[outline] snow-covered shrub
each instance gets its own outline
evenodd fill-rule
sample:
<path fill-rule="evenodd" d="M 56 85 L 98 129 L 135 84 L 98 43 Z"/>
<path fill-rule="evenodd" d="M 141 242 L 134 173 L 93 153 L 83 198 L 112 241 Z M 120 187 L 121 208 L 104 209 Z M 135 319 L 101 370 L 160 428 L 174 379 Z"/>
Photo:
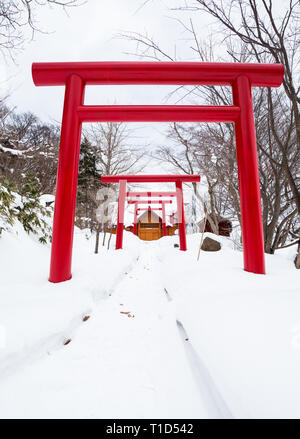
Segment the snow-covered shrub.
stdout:
<path fill-rule="evenodd" d="M 13 203 L 15 198 L 12 192 L 12 188 L 8 181 L 4 180 L 3 185 L 0 181 L 0 236 L 2 231 L 9 229 L 13 225 L 15 217 L 15 211 L 13 207 Z"/>
<path fill-rule="evenodd" d="M 27 233 L 31 233 L 38 236 L 39 241 L 44 244 L 51 240 L 51 228 L 48 220 L 52 212 L 52 207 L 46 207 L 41 203 L 38 182 L 34 176 L 29 175 L 25 177 L 24 182 L 20 189 L 20 194 L 13 192 L 13 187 L 4 179 L 0 185 L 0 233 L 4 230 L 12 227 L 15 221 L 19 221 Z"/>

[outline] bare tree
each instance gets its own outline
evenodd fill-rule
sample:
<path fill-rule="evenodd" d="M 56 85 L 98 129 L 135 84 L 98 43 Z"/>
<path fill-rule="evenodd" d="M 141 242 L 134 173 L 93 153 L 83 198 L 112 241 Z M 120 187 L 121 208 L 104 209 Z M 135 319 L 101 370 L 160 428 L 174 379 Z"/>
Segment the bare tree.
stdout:
<path fill-rule="evenodd" d="M 237 35 L 232 29 L 226 34 L 223 22 L 221 35 L 223 46 L 227 48 L 226 61 L 243 62 L 284 62 L 289 77 L 284 79 L 284 91 L 278 91 L 261 89 L 253 92 L 254 106 L 257 131 L 257 139 L 261 187 L 266 251 L 272 253 L 277 248 L 285 246 L 285 242 L 296 238 L 299 233 L 298 183 L 300 150 L 298 137 L 297 110 L 294 103 L 298 100 L 299 89 L 294 85 L 296 66 L 298 66 L 299 30 L 295 25 L 298 20 L 298 12 L 299 2 L 289 2 L 285 16 L 281 37 L 276 34 L 274 22 L 271 24 L 275 37 L 281 39 L 278 51 L 285 55 L 273 59 L 267 48 L 262 46 L 257 50 L 253 44 Z M 208 220 L 226 211 L 240 220 L 238 185 L 233 128 L 232 124 L 203 124 L 192 127 L 174 124 L 168 137 L 174 140 L 174 147 L 161 147 L 158 152 L 159 157 L 181 170 L 188 173 L 198 168 L 206 178 L 213 211 Z M 210 105 L 231 105 L 231 91 L 224 87 L 204 87 L 179 87 L 176 91 L 180 97 L 179 101 L 187 97 L 195 103 L 204 103 Z M 243 14 L 242 27 L 251 26 L 251 19 L 243 12 L 249 3 L 253 11 L 257 10 L 254 1 L 246 2 L 240 1 L 208 2 L 196 0 L 190 8 L 187 0 L 182 9 L 189 9 L 193 14 L 206 9 L 208 4 L 214 6 L 215 10 L 236 18 L 235 6 Z M 127 33 L 126 38 L 137 43 L 140 56 L 153 59 L 174 60 L 161 46 L 147 35 Z M 191 18 L 187 24 L 178 20 L 190 37 L 192 53 L 201 61 L 216 61 L 213 48 L 216 44 L 215 36 L 206 47 L 201 42 Z M 260 19 L 256 29 L 258 34 L 260 25 L 267 36 L 266 24 Z M 270 20 L 270 3 L 263 1 L 263 5 L 269 9 L 267 16 Z M 290 27 L 289 35 L 285 38 L 285 33 L 288 26 Z M 279 24 L 280 19 L 273 19 Z M 237 19 L 236 29 L 240 24 Z M 288 91 L 297 90 L 295 94 Z"/>
<path fill-rule="evenodd" d="M 108 250 L 111 240 L 113 223 L 115 219 L 115 202 L 117 198 L 116 194 L 114 190 L 111 185 L 107 185 L 99 190 L 96 196 L 98 203 L 98 207 L 96 211 L 96 217 L 97 221 L 96 232 L 95 253 L 98 253 L 100 232 L 103 231 L 103 237 L 102 246 L 106 245 L 105 244 L 106 236 L 108 228 L 110 227 L 110 234 L 108 244 Z"/>
<path fill-rule="evenodd" d="M 25 175 L 31 174 L 36 176 L 42 193 L 53 193 L 55 188 L 56 171 L 57 163 L 59 136 L 59 128 L 55 125 L 41 122 L 38 117 L 31 113 L 17 113 L 3 104 L 0 108 L 0 173 L 18 188 L 23 182 Z"/>
<path fill-rule="evenodd" d="M 81 0 L 0 0 L 0 50 L 3 56 L 9 54 L 13 59 L 15 51 L 22 48 L 26 39 L 26 31 L 30 31 L 33 37 L 35 32 L 42 31 L 38 25 L 37 13 L 41 8 L 46 6 L 51 7 L 55 6 L 60 7 L 66 10 L 66 8 L 78 6 L 83 3 Z"/>
<path fill-rule="evenodd" d="M 134 173 L 140 172 L 145 165 L 141 162 L 144 154 L 140 147 L 133 145 L 133 134 L 124 123 L 117 123 L 110 122 L 106 123 L 100 123 L 92 124 L 85 132 L 86 137 L 93 147 L 97 163 L 99 173 L 103 175 L 112 175 Z M 105 244 L 106 234 L 108 228 L 113 226 L 112 210 L 107 207 L 101 214 L 96 216 L 96 240 L 95 253 L 98 253 L 100 231 L 104 231 L 103 242 L 103 247 Z M 100 198 L 102 202 L 107 202 L 107 195 L 103 194 Z M 112 190 L 112 185 L 106 185 L 106 188 Z"/>
<path fill-rule="evenodd" d="M 91 125 L 86 132 L 86 137 L 94 146 L 97 157 L 100 173 L 108 175 L 112 175 L 123 174 L 131 172 L 138 172 L 142 169 L 141 160 L 143 156 L 143 152 L 140 151 L 140 148 L 133 145 L 133 141 L 132 134 L 125 123 L 108 122 L 106 123 L 96 123 Z"/>
<path fill-rule="evenodd" d="M 215 194 L 213 190 L 215 185 L 211 181 L 209 177 L 209 172 L 212 167 L 201 167 L 199 161 L 199 155 L 200 153 L 203 160 L 207 153 L 203 150 L 197 154 L 197 148 L 195 145 L 195 140 L 193 128 L 192 126 L 185 126 L 181 124 L 175 123 L 170 125 L 167 137 L 173 142 L 172 146 L 163 145 L 158 148 L 154 155 L 155 158 L 167 163 L 177 171 L 187 174 L 194 174 L 200 172 L 205 175 L 208 185 L 211 184 L 209 192 L 210 198 L 210 212 L 207 216 L 207 219 L 214 233 L 218 233 L 218 219 L 215 213 Z M 194 193 L 201 203 L 205 212 L 207 209 L 206 203 L 197 190 L 196 184 L 193 184 Z"/>
<path fill-rule="evenodd" d="M 254 0 L 244 1 L 226 0 L 221 2 L 214 0 L 186 0 L 182 10 L 190 10 L 193 14 L 206 12 L 218 21 L 223 37 L 223 41 L 230 41 L 230 45 L 227 46 L 229 55 L 233 58 L 239 58 L 246 45 L 248 58 L 260 62 L 268 62 L 283 63 L 285 70 L 283 85 L 285 94 L 290 103 L 290 109 L 297 142 L 298 149 L 300 150 L 300 93 L 299 72 L 300 50 L 300 0 L 286 0 L 282 2 L 283 14 L 277 13 L 273 0 L 263 0 L 259 2 Z M 277 145 L 281 150 L 283 161 L 283 171 L 286 175 L 299 213 L 300 215 L 300 196 L 299 181 L 290 166 L 288 154 L 284 145 L 281 141 L 278 127 L 274 124 L 271 128 L 277 140 Z"/>
<path fill-rule="evenodd" d="M 169 130 L 168 137 L 173 142 L 173 146 L 161 146 L 157 152 L 158 158 L 169 163 L 180 172 L 191 173 L 200 172 L 207 184 L 208 190 L 210 211 L 207 219 L 216 234 L 219 221 L 225 217 L 231 220 L 237 219 L 241 223 L 238 183 L 238 175 L 233 125 L 229 124 L 204 124 L 186 125 L 173 123 Z M 273 103 L 271 112 L 269 108 L 268 92 L 261 90 L 254 99 L 255 104 L 254 108 L 257 125 L 257 141 L 263 213 L 263 223 L 266 252 L 273 253 L 276 249 L 285 245 L 286 241 L 293 240 L 297 231 L 297 209 L 293 200 L 293 195 L 283 168 L 283 158 L 271 128 L 271 124 L 278 124 L 281 128 L 281 141 L 286 143 L 286 150 L 289 150 L 289 160 L 292 168 L 297 165 L 298 150 L 295 146 L 295 136 L 290 135 L 293 131 L 290 122 L 289 113 L 284 110 L 280 94 Z"/>

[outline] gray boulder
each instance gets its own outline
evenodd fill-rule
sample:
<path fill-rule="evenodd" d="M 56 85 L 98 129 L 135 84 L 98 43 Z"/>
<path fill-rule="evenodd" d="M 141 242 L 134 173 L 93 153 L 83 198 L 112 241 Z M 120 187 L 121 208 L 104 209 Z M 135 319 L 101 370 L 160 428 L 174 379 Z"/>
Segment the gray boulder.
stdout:
<path fill-rule="evenodd" d="M 217 241 L 211 238 L 207 237 L 203 241 L 201 249 L 205 251 L 219 251 L 221 248 L 221 244 Z"/>

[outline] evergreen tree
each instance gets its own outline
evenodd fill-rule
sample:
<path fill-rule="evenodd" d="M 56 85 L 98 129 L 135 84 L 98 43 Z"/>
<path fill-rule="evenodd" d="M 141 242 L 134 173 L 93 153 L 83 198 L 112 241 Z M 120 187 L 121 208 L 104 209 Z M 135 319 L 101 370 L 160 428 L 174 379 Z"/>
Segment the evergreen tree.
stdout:
<path fill-rule="evenodd" d="M 11 228 L 16 220 L 20 222 L 27 233 L 31 233 L 38 236 L 39 241 L 44 244 L 51 240 L 51 228 L 48 222 L 52 212 L 52 208 L 45 207 L 41 204 L 40 199 L 39 180 L 31 174 L 24 176 L 24 181 L 20 188 L 19 194 L 12 191 L 15 189 L 13 185 L 8 182 L 5 178 L 0 178 L 0 235 L 3 230 L 7 230 Z"/>
<path fill-rule="evenodd" d="M 97 168 L 97 158 L 95 150 L 89 141 L 85 137 L 81 145 L 79 161 L 78 186 L 77 193 L 76 220 L 76 224 L 80 227 L 90 227 L 91 231 L 95 229 L 96 221 L 95 213 L 97 208 L 96 199 L 97 190 L 101 187 L 100 179 L 101 175 Z"/>
<path fill-rule="evenodd" d="M 5 179 L 1 178 L 0 181 L 0 236 L 2 231 L 10 228 L 13 224 L 15 219 L 16 213 L 13 205 L 15 198 L 12 192 L 12 185 Z"/>
<path fill-rule="evenodd" d="M 37 177 L 31 174 L 27 174 L 24 178 L 23 184 L 20 188 L 21 201 L 20 205 L 16 206 L 17 214 L 17 218 L 23 226 L 24 230 L 28 233 L 32 233 L 38 236 L 40 242 L 44 244 L 51 240 L 51 228 L 48 223 L 47 217 L 51 217 L 52 208 L 47 208 L 41 205 L 40 201 L 41 191 L 40 183 Z"/>

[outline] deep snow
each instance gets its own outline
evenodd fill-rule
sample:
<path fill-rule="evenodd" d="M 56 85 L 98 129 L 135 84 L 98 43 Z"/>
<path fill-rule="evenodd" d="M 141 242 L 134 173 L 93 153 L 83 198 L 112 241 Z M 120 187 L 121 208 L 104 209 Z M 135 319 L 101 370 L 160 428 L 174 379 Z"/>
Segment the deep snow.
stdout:
<path fill-rule="evenodd" d="M 267 276 L 253 275 L 242 270 L 242 253 L 233 250 L 230 240 L 221 237 L 222 251 L 217 253 L 201 252 L 200 261 L 196 261 L 200 235 L 188 235 L 188 252 L 181 252 L 173 246 L 179 237 L 167 237 L 155 242 L 142 242 L 130 233 L 124 233 L 124 250 L 114 251 L 114 237 L 109 251 L 101 246 L 98 255 L 93 254 L 94 237 L 87 240 L 83 231 L 75 230 L 72 280 L 59 284 L 49 284 L 48 279 L 50 248 L 38 243 L 20 229 L 17 234 L 5 233 L 0 240 L 0 417 L 142 418 L 300 417 L 300 272 L 295 269 L 290 254 L 267 256 Z M 90 318 L 84 323 L 82 317 L 88 314 Z M 68 338 L 72 339 L 71 343 L 63 345 Z"/>

